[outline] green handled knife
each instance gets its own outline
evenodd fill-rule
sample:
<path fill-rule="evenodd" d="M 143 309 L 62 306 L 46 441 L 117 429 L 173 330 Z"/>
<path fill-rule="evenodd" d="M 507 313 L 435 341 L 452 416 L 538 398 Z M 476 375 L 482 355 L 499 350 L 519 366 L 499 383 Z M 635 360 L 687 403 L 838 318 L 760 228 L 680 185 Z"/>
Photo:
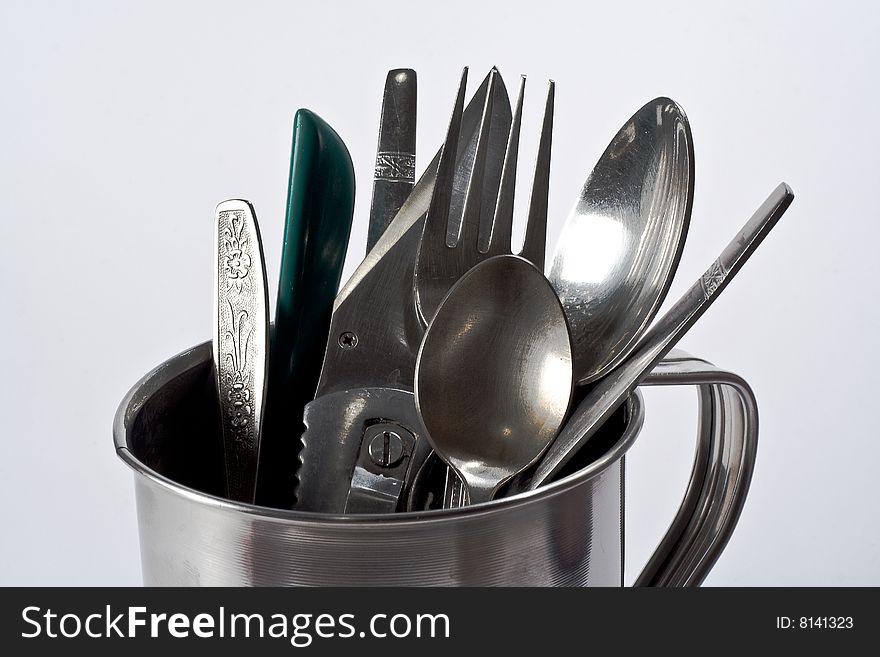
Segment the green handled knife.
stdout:
<path fill-rule="evenodd" d="M 271 334 L 266 413 L 257 487 L 257 503 L 280 508 L 292 508 L 304 405 L 314 398 L 324 356 L 333 305 L 340 281 L 351 229 L 355 190 L 354 169 L 348 150 L 340 137 L 325 121 L 309 110 L 299 109 L 295 115 L 284 235 L 274 327 Z"/>

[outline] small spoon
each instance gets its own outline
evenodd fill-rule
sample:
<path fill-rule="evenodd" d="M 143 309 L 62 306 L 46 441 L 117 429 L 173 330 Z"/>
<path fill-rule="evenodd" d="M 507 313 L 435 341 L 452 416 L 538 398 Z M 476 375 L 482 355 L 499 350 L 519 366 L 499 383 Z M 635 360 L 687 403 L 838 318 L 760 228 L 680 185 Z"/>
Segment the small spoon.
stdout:
<path fill-rule="evenodd" d="M 416 362 L 415 401 L 433 448 L 466 483 L 471 504 L 490 501 L 497 488 L 536 461 L 556 435 L 566 415 L 573 389 L 572 348 L 564 312 L 549 281 L 528 261 L 518 256 L 502 255 L 486 259 L 465 273 L 442 300 L 425 334 Z"/>
<path fill-rule="evenodd" d="M 656 98 L 637 111 L 615 136 L 585 183 L 579 199 L 567 220 L 555 249 L 549 278 L 558 294 L 568 318 L 574 350 L 574 371 L 580 385 L 600 379 L 625 359 L 652 320 L 666 296 L 681 255 L 689 223 L 694 189 L 694 156 L 690 128 L 683 110 L 669 98 Z"/>

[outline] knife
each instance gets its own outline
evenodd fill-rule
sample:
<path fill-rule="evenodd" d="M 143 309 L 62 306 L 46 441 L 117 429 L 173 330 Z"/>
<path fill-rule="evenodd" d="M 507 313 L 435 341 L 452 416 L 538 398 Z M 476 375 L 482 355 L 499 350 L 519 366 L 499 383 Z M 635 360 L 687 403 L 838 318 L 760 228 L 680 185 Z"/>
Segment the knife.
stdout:
<path fill-rule="evenodd" d="M 350 235 L 355 187 L 353 166 L 348 150 L 340 137 L 325 121 L 309 110 L 299 109 L 294 118 L 285 225 L 274 327 L 271 336 L 269 380 L 266 421 L 258 482 L 258 501 L 267 507 L 293 508 L 295 476 L 304 405 L 314 397 L 326 343 L 333 303 L 339 284 Z"/>
<path fill-rule="evenodd" d="M 409 474 L 431 453 L 414 403 L 413 386 L 415 358 L 425 328 L 415 310 L 413 299 L 413 269 L 425 215 L 429 206 L 441 153 L 437 154 L 388 228 L 336 298 L 324 361 L 315 399 L 306 406 L 297 492 L 297 509 L 333 513 L 343 513 L 364 438 L 381 423 L 401 440 L 389 440 L 388 445 L 412 444 L 402 457 L 408 464 L 402 481 L 411 479 Z M 452 206 L 460 211 L 464 203 L 465 182 L 470 176 L 480 118 L 488 87 L 488 75 L 463 113 L 457 151 Z M 483 184 L 497 191 L 511 117 L 509 98 L 500 76 L 496 86 L 490 145 L 490 164 Z M 386 456 L 384 429 L 380 454 Z"/>

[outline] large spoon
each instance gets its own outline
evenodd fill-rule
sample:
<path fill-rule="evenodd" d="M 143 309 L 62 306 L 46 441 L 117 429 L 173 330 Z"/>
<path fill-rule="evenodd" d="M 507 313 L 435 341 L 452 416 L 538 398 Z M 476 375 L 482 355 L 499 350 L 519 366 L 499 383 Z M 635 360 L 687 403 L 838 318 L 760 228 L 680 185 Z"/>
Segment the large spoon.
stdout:
<path fill-rule="evenodd" d="M 522 486 L 520 481 L 513 482 L 512 492 L 536 488 L 560 471 L 575 453 L 587 442 L 644 378 L 701 316 L 738 272 L 788 208 L 794 197 L 792 190 L 782 182 L 764 202 L 704 274 L 643 337 L 625 362 L 596 384 L 578 406 L 543 458 L 530 480 Z"/>
<path fill-rule="evenodd" d="M 529 261 L 515 255 L 501 255 L 484 260 L 462 276 L 443 299 L 427 329 L 418 354 L 415 377 L 415 399 L 432 447 L 465 482 L 471 504 L 489 501 L 501 485 L 536 461 L 555 437 L 565 417 L 573 389 L 572 348 L 564 312 L 548 280 Z"/>
<path fill-rule="evenodd" d="M 574 351 L 574 372 L 579 385 L 599 379 L 623 361 L 652 320 L 666 296 L 682 252 L 690 218 L 694 186 L 694 157 L 690 128 L 683 110 L 669 98 L 656 98 L 637 111 L 615 136 L 585 183 L 579 199 L 566 221 L 555 251 L 549 277 L 560 298 L 570 326 Z"/>

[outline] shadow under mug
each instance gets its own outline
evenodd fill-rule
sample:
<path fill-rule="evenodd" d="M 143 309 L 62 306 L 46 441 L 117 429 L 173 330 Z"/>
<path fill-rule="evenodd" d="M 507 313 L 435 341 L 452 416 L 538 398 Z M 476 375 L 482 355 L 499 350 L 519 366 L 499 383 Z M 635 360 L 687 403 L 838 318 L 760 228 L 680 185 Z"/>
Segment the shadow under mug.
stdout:
<path fill-rule="evenodd" d="M 624 456 L 637 437 L 644 419 L 642 397 L 637 390 L 590 442 L 592 453 L 577 464 L 577 469 L 540 489 L 476 506 L 455 509 L 376 515 L 336 516 L 274 509 L 234 502 L 221 498 L 222 453 L 211 446 L 218 436 L 210 343 L 205 343 L 165 361 L 137 383 L 119 405 L 113 431 L 117 453 L 134 472 L 143 577 L 145 585 L 268 586 L 407 586 L 622 586 L 624 574 Z M 677 515 L 635 584 L 642 586 L 694 586 L 702 582 L 724 548 L 738 520 L 751 479 L 757 443 L 757 406 L 746 381 L 676 349 L 645 380 L 643 385 L 696 385 L 699 399 L 698 442 L 691 479 Z"/>

